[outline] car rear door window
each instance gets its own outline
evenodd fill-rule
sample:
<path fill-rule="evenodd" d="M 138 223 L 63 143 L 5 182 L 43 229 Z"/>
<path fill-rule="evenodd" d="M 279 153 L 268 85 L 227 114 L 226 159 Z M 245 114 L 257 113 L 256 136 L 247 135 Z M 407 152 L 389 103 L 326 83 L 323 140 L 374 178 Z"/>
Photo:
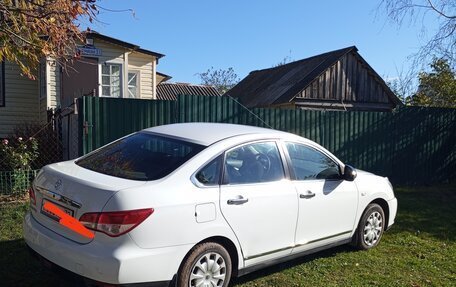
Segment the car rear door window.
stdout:
<path fill-rule="evenodd" d="M 201 169 L 195 176 L 198 181 L 202 184 L 208 186 L 218 185 L 220 183 L 221 165 L 222 160 L 222 156 L 220 156 L 213 160 Z"/>
<path fill-rule="evenodd" d="M 275 142 L 261 142 L 244 145 L 226 152 L 225 163 L 225 175 L 224 183 L 231 184 L 235 184 L 258 183 L 276 181 L 284 178 L 284 170 L 279 151 Z"/>
<path fill-rule="evenodd" d="M 302 144 L 287 142 L 286 146 L 291 162 L 295 180 L 329 179 L 340 179 L 339 165 L 330 158 L 321 152 L 309 146 Z"/>

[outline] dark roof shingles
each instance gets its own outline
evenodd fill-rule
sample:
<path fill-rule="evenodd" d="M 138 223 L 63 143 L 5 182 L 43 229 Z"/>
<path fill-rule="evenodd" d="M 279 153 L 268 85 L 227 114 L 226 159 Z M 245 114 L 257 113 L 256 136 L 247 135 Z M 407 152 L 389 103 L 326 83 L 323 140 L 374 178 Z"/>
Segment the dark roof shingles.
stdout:
<path fill-rule="evenodd" d="M 227 93 L 231 96 L 239 98 L 243 104 L 249 107 L 258 107 L 287 102 L 291 99 L 304 88 L 321 73 L 340 58 L 351 51 L 358 51 L 354 45 L 346 48 L 329 52 L 286 64 L 281 66 L 251 72 L 251 73 Z"/>
<path fill-rule="evenodd" d="M 191 95 L 212 96 L 220 96 L 220 93 L 212 86 L 199 85 L 195 85 L 176 83 L 168 83 L 164 82 L 157 85 L 157 99 L 162 100 L 177 100 L 177 95 Z"/>

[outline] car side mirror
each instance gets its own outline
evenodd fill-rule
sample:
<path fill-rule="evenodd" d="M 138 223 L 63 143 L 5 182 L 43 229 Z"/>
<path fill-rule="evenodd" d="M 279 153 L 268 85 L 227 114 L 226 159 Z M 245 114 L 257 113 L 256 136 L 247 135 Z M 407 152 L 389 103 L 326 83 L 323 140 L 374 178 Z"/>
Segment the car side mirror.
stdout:
<path fill-rule="evenodd" d="M 349 165 L 345 165 L 343 177 L 344 180 L 350 181 L 354 181 L 357 175 L 357 172 L 355 168 Z"/>

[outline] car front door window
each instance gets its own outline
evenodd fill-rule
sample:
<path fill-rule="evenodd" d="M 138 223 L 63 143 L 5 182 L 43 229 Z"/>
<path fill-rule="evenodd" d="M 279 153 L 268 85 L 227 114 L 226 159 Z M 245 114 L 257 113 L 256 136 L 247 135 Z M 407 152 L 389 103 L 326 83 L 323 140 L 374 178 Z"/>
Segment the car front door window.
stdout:
<path fill-rule="evenodd" d="M 292 143 L 286 143 L 286 147 L 291 161 L 291 165 L 294 173 L 295 180 L 332 179 L 340 179 L 340 173 L 338 164 L 321 152 L 311 147 L 302 144 Z"/>

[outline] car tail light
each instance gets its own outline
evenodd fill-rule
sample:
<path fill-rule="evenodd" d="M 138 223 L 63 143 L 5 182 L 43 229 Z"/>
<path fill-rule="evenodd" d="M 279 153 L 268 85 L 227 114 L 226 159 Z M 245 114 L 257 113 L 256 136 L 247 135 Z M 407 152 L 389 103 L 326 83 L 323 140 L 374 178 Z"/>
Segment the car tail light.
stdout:
<path fill-rule="evenodd" d="M 30 187 L 28 191 L 29 195 L 29 198 L 32 205 L 36 205 L 36 200 L 35 193 L 33 187 Z"/>
<path fill-rule="evenodd" d="M 142 209 L 126 211 L 85 213 L 81 216 L 79 220 L 86 228 L 101 232 L 106 234 L 112 237 L 116 237 L 126 233 L 133 229 L 141 223 L 154 212 L 154 209 L 151 208 L 147 209 Z"/>

